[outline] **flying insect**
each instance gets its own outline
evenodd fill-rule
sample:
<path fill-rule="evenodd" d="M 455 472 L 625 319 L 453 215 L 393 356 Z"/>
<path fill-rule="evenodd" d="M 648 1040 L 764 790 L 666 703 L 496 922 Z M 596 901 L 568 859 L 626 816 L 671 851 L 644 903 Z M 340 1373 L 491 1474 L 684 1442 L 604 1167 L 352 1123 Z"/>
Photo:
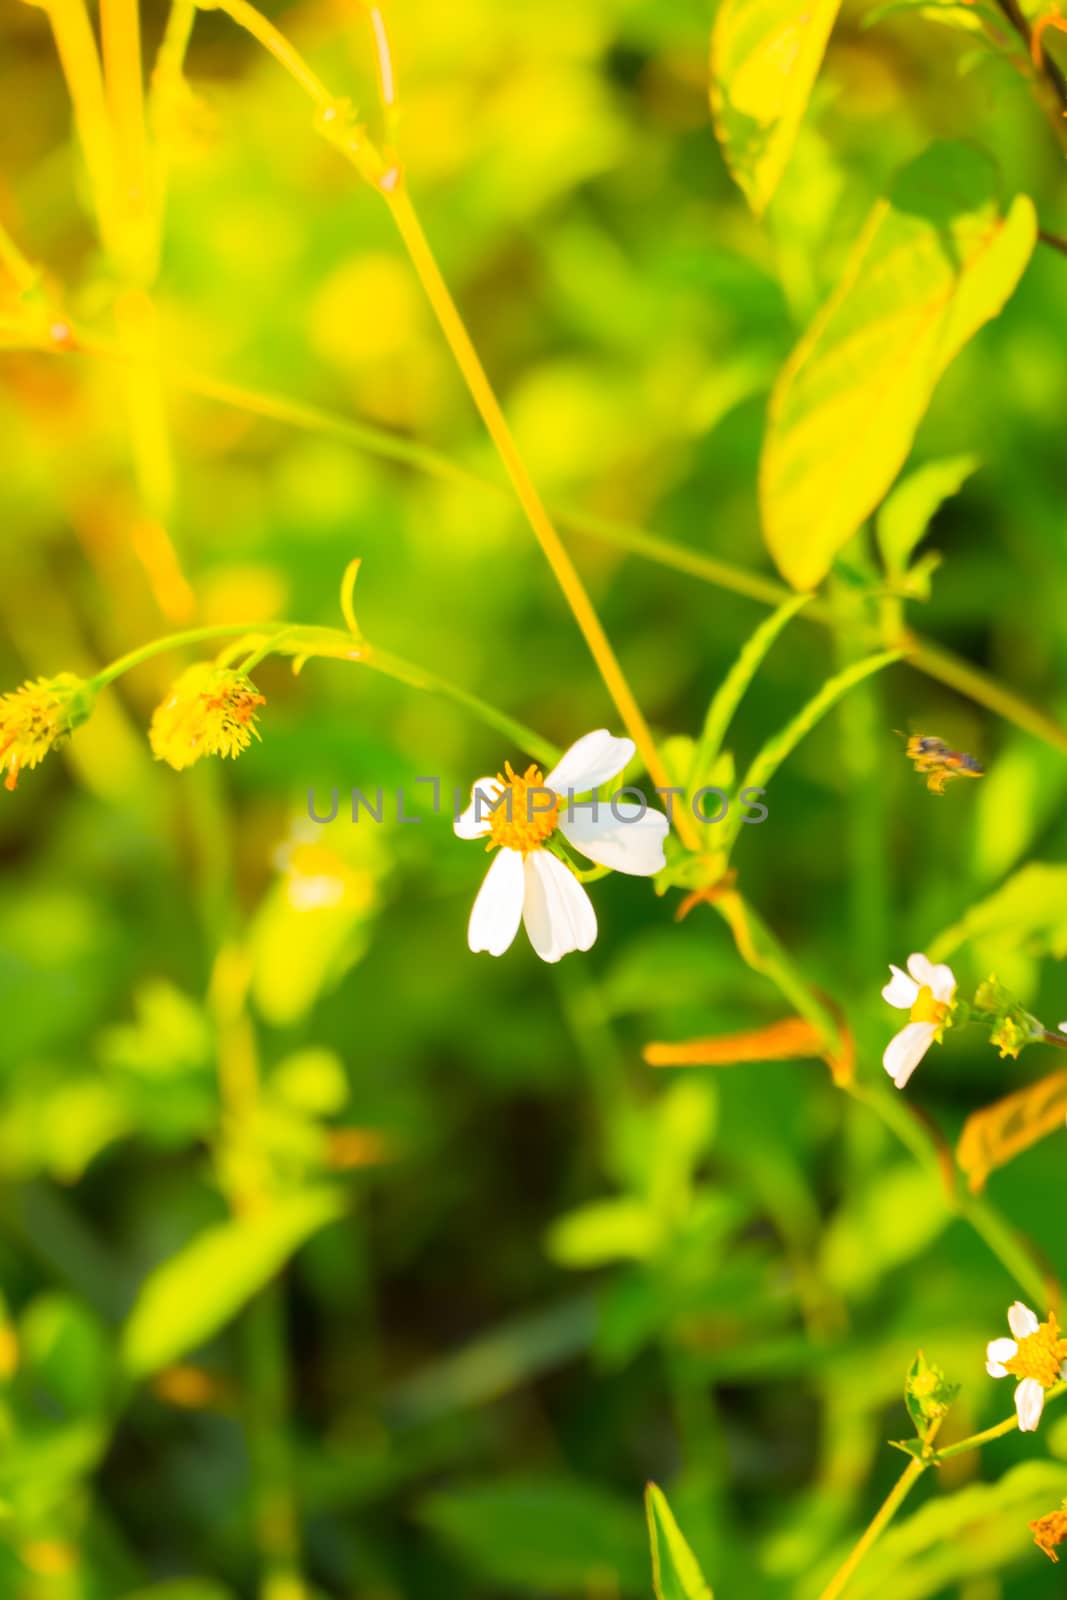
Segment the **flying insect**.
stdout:
<path fill-rule="evenodd" d="M 951 749 L 946 742 L 936 736 L 912 735 L 906 736 L 906 755 L 913 763 L 916 771 L 927 778 L 927 788 L 931 793 L 943 794 L 947 784 L 957 779 L 975 779 L 985 776 L 985 769 L 974 757 L 965 752 Z"/>

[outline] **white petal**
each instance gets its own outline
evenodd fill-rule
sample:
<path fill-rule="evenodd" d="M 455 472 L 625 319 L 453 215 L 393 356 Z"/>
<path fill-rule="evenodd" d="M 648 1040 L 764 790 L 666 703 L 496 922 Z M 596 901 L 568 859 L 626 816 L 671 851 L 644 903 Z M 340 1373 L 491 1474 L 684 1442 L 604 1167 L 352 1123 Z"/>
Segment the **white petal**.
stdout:
<path fill-rule="evenodd" d="M 1015 1301 L 1008 1312 L 1008 1322 L 1012 1333 L 1017 1340 L 1022 1340 L 1036 1332 L 1040 1325 L 1039 1320 L 1035 1313 L 1021 1302 Z"/>
<path fill-rule="evenodd" d="M 501 847 L 489 868 L 471 912 L 468 930 L 468 945 L 473 952 L 485 951 L 498 957 L 510 947 L 517 932 L 523 908 L 524 888 L 523 859 L 521 853 Z"/>
<path fill-rule="evenodd" d="M 1014 1358 L 1018 1351 L 1018 1346 L 1015 1340 L 1004 1337 L 990 1341 L 987 1347 L 986 1371 L 995 1378 L 1002 1378 L 1008 1375 L 1004 1363 Z"/>
<path fill-rule="evenodd" d="M 1045 1392 L 1041 1384 L 1035 1378 L 1025 1378 L 1018 1385 L 1015 1392 L 1015 1404 L 1021 1432 L 1035 1431 L 1041 1418 L 1045 1397 Z"/>
<path fill-rule="evenodd" d="M 649 809 L 644 810 L 638 803 L 617 801 L 615 808 L 619 815 L 615 816 L 609 803 L 599 802 L 595 819 L 590 809 L 575 807 L 573 818 L 568 818 L 564 808 L 560 813 L 560 829 L 568 840 L 584 855 L 596 863 L 630 875 L 649 876 L 665 867 L 663 842 L 670 826 L 664 813 Z"/>
<path fill-rule="evenodd" d="M 608 779 L 618 775 L 632 758 L 635 750 L 634 742 L 627 738 L 616 738 L 603 728 L 584 736 L 571 746 L 556 765 L 545 777 L 545 786 L 563 795 L 569 790 L 578 795 L 597 788 Z"/>
<path fill-rule="evenodd" d="M 1067 1021 L 1063 1021 L 1058 1024 L 1058 1030 L 1066 1034 L 1067 1034 Z"/>
<path fill-rule="evenodd" d="M 523 909 L 523 921 L 534 950 L 543 960 L 553 963 L 574 950 L 588 950 L 597 938 L 597 923 L 593 906 L 585 889 L 561 861 L 544 849 L 532 852 L 525 860 L 525 895 Z"/>
<path fill-rule="evenodd" d="M 909 1010 L 918 998 L 919 986 L 909 976 L 896 966 L 891 964 L 892 979 L 881 991 L 883 999 L 896 1008 Z"/>
<path fill-rule="evenodd" d="M 931 989 L 935 999 L 942 1003 L 951 999 L 956 987 L 955 977 L 950 967 L 945 964 L 932 964 L 923 953 L 913 953 L 909 958 L 907 964 L 908 971 L 919 986 L 927 986 Z"/>
<path fill-rule="evenodd" d="M 898 1088 L 904 1088 L 915 1069 L 922 1060 L 933 1041 L 937 1028 L 933 1022 L 913 1022 L 905 1026 L 890 1042 L 883 1055 L 883 1065 Z"/>
<path fill-rule="evenodd" d="M 476 781 L 472 788 L 472 798 L 470 804 L 454 821 L 454 831 L 457 837 L 468 840 L 486 836 L 491 831 L 487 802 L 494 801 L 503 790 L 504 786 L 496 777 L 485 777 Z M 478 800 L 479 793 L 482 798 Z"/>

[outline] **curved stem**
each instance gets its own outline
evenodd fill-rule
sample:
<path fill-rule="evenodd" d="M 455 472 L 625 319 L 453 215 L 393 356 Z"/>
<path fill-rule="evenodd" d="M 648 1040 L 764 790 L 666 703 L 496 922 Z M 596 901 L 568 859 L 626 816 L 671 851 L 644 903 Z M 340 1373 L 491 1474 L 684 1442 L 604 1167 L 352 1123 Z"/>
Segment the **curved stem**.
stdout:
<path fill-rule="evenodd" d="M 838 1600 L 860 1564 L 892 1519 L 929 1463 L 913 1457 L 842 1566 L 838 1570 L 820 1596 L 818 1600 Z M 940 1424 L 939 1419 L 933 1423 L 925 1436 L 924 1443 L 930 1444 Z"/>
<path fill-rule="evenodd" d="M 192 628 L 158 638 L 119 657 L 88 680 L 91 689 L 98 690 L 145 661 L 169 650 L 184 646 L 242 634 L 263 633 L 263 623 L 248 624 L 219 624 Z M 277 632 L 283 632 L 286 625 L 277 625 Z"/>
<path fill-rule="evenodd" d="M 350 660 L 411 687 L 451 700 L 543 763 L 554 765 L 561 753 L 559 748 L 532 729 L 478 697 L 425 668 L 369 644 L 339 629 L 317 628 L 311 633 L 302 625 L 289 622 L 219 624 L 193 628 L 158 638 L 118 658 L 87 681 L 95 692 L 147 660 L 175 648 L 226 638 L 249 637 L 254 654 L 251 660 L 253 665 L 287 641 L 286 654 Z"/>
<path fill-rule="evenodd" d="M 940 1463 L 1008 1434 L 1019 1429 L 1018 1415 L 1014 1413 L 1001 1423 L 968 1437 L 963 1440 L 934 1452 L 931 1459 L 935 1463 Z M 1061 1382 L 1046 1391 L 1045 1405 L 1067 1392 L 1067 1382 Z"/>

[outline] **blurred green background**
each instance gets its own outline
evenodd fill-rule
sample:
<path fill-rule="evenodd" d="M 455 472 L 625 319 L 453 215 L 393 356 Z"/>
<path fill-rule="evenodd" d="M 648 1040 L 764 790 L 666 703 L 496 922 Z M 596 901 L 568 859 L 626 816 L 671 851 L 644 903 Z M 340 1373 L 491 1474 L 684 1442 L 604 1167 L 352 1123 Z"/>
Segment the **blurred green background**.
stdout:
<path fill-rule="evenodd" d="M 307 823 L 307 789 L 394 787 L 433 772 L 451 789 L 522 755 L 451 705 L 341 662 L 259 666 L 263 739 L 238 761 L 175 773 L 153 762 L 143 729 L 189 652 L 172 651 L 123 677 L 86 728 L 0 805 L 0 1279 L 4 1295 L 0 1595 L 66 1600 L 357 1597 L 361 1600 L 621 1599 L 651 1592 L 641 1489 L 662 1482 L 719 1600 L 814 1599 L 904 1464 L 884 1443 L 907 1434 L 902 1377 L 919 1346 L 964 1387 L 951 1424 L 959 1436 L 1006 1416 L 1011 1398 L 982 1369 L 1019 1285 L 947 1202 L 937 1174 L 811 1061 L 663 1073 L 642 1064 L 644 1044 L 773 1023 L 785 1005 L 703 907 L 676 925 L 677 897 L 616 876 L 593 888 L 602 932 L 592 953 L 546 968 L 521 938 L 499 962 L 467 952 L 465 923 L 483 866 L 442 815 L 411 827 Z M 707 107 L 708 8 L 695 0 L 393 0 L 407 180 L 537 481 L 550 501 L 632 524 L 767 575 L 754 488 L 768 389 L 893 171 L 936 137 L 977 138 L 1054 232 L 1067 229 L 1061 156 L 1019 77 L 916 9 L 867 27 L 853 5 L 839 24 L 785 184 L 762 227 L 749 214 L 718 156 Z M 0 351 L 0 682 L 97 667 L 157 636 L 202 622 L 338 622 L 340 573 L 362 556 L 356 611 L 367 637 L 482 696 L 561 745 L 617 718 L 540 553 L 509 496 L 384 461 L 324 427 L 292 428 L 163 382 L 174 485 L 138 478 L 120 357 Z M 198 15 L 186 69 L 194 92 L 169 128 L 171 180 L 156 300 L 164 361 L 408 436 L 498 484 L 500 471 L 382 206 L 313 131 L 307 101 L 226 17 Z M 1064 859 L 1064 757 L 902 664 L 870 682 L 819 727 L 774 781 L 767 825 L 745 831 L 736 860 L 746 895 L 856 1033 L 859 1080 L 881 1086 L 886 965 L 926 946 L 1027 859 Z M 913 623 L 1056 715 L 1067 715 L 1063 467 L 1066 261 L 1040 246 L 1016 295 L 945 377 L 918 437 L 917 460 L 974 451 L 982 465 L 935 522 L 943 565 Z M 856 1597 L 1038 1600 L 1064 1592 L 1025 1524 L 1067 1494 L 1067 1419 L 1052 1411 L 1036 1440 L 1013 1436 L 928 1478 L 855 1587 Z M 0 219 L 76 326 L 110 336 L 117 277 L 97 244 L 46 13 L 15 3 L 0 23 Z M 765 607 L 585 537 L 568 541 L 657 737 L 689 732 Z M 248 1168 L 286 1195 L 329 1197 L 284 1243 L 236 1237 L 231 1257 L 194 1264 L 155 1318 L 137 1382 L 121 1369 L 119 1330 L 145 1277 L 224 1219 Z M 924 1063 L 910 1093 L 951 1141 L 974 1109 L 1051 1069 L 1036 1050 L 1013 1064 L 962 1033 Z M 730 736 L 742 762 L 842 663 L 840 640 L 800 618 L 769 656 Z M 1064 1273 L 1062 1131 L 991 1179 L 990 1201 L 1042 1251 L 1053 1279 Z M 271 12 L 333 86 L 373 106 L 368 40 L 359 15 L 323 2 Z M 995 970 L 1050 1024 L 1067 1015 L 1063 975 L 1026 931 L 1007 927 L 953 959 L 963 983 Z M 905 763 L 896 728 L 939 734 L 984 760 L 986 781 L 931 797 Z M 208 1338 L 181 1341 L 192 1298 L 211 1322 Z M 0 322 L 18 297 L 0 264 Z M 149 60 L 165 18 L 142 14 Z M 1011 1490 L 980 1492 L 1026 1461 Z"/>

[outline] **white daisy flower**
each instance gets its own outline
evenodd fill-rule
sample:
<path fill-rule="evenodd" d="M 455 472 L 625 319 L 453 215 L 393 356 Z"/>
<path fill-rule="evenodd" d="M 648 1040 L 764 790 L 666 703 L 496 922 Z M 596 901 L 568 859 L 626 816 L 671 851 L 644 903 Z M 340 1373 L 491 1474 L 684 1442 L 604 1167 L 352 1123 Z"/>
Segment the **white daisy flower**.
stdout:
<path fill-rule="evenodd" d="M 1062 1338 L 1056 1316 L 1050 1313 L 1048 1321 L 1040 1324 L 1035 1313 L 1017 1300 L 1008 1311 L 1008 1321 L 1013 1337 L 993 1339 L 987 1346 L 986 1370 L 993 1377 L 1000 1378 L 1012 1375 L 1019 1379 L 1015 1393 L 1015 1403 L 1020 1431 L 1035 1431 L 1043 1411 L 1046 1391 L 1067 1376 L 1067 1339 Z"/>
<path fill-rule="evenodd" d="M 636 876 L 651 876 L 665 865 L 663 844 L 668 828 L 667 818 L 641 801 L 576 802 L 574 797 L 594 790 L 620 773 L 634 755 L 634 743 L 600 729 L 576 741 L 546 776 L 534 765 L 519 776 L 506 764 L 505 775 L 482 778 L 474 785 L 471 804 L 454 822 L 455 833 L 462 839 L 486 838 L 488 850 L 498 850 L 472 908 L 468 931 L 469 949 L 499 956 L 511 946 L 521 919 L 537 955 L 553 963 L 573 950 L 589 950 L 597 937 L 597 919 L 587 892 L 571 871 L 545 844 L 557 830 L 579 852 L 598 865 Z"/>
<path fill-rule="evenodd" d="M 946 964 L 933 964 L 922 953 L 913 953 L 908 959 L 906 973 L 891 964 L 892 979 L 882 990 L 882 996 L 890 1005 L 910 1012 L 910 1021 L 890 1042 L 883 1055 L 883 1065 L 898 1088 L 903 1088 L 931 1045 L 941 1040 L 952 1005 L 957 981 Z"/>

